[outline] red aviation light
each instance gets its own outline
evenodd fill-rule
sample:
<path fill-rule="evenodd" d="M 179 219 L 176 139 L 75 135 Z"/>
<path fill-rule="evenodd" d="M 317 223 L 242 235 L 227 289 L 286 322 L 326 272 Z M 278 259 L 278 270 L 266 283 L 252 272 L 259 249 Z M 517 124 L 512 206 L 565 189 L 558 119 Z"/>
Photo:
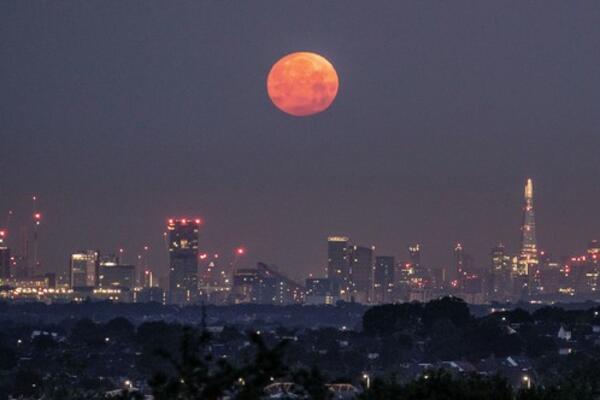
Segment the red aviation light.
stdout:
<path fill-rule="evenodd" d="M 201 219 L 197 218 L 196 220 L 195 218 L 195 223 L 197 224 L 201 224 Z"/>
<path fill-rule="evenodd" d="M 239 255 L 244 255 L 245 253 L 245 249 L 241 247 L 236 249 L 236 254 Z"/>
<path fill-rule="evenodd" d="M 181 218 L 181 222 L 183 225 L 187 224 L 187 219 L 183 218 L 182 220 Z"/>
<path fill-rule="evenodd" d="M 202 253 L 204 254 L 200 254 L 199 258 L 202 260 L 206 259 L 208 257 L 206 253 Z"/>
<path fill-rule="evenodd" d="M 6 237 L 6 231 L 4 230 L 0 230 L 0 237 Z"/>

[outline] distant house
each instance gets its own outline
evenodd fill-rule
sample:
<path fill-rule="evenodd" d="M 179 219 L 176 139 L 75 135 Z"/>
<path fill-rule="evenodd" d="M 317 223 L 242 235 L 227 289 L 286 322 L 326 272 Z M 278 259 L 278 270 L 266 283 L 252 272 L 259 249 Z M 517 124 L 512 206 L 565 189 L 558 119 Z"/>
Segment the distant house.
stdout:
<path fill-rule="evenodd" d="M 562 326 L 561 326 L 557 334 L 557 337 L 560 339 L 567 341 L 571 340 L 572 334 L 573 333 L 569 330 L 567 330 Z"/>
<path fill-rule="evenodd" d="M 445 361 L 440 364 L 443 368 L 460 373 L 468 373 L 477 372 L 477 368 L 472 364 L 468 362 L 464 361 Z"/>
<path fill-rule="evenodd" d="M 558 352 L 560 356 L 561 355 L 568 355 L 572 353 L 573 351 L 573 349 L 569 347 L 565 347 L 563 348 L 559 348 Z"/>

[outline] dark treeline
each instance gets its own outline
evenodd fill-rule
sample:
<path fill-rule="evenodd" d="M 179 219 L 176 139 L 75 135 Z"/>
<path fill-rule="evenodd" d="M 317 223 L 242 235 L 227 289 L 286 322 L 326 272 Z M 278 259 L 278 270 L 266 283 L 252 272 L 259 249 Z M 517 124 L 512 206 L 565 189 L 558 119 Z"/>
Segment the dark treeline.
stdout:
<path fill-rule="evenodd" d="M 198 308 L 191 323 L 168 322 L 157 320 L 135 323 L 124 317 L 98 321 L 93 314 L 86 318 L 67 318 L 56 323 L 12 321 L 4 316 L 0 329 L 0 398 L 63 399 L 104 398 L 109 391 L 136 388 L 134 392 L 119 392 L 122 397 L 137 397 L 139 393 L 152 394 L 158 399 L 251 399 L 268 398 L 264 389 L 273 383 L 290 382 L 289 391 L 297 398 L 326 399 L 333 395 L 327 385 L 346 382 L 358 389 L 357 398 L 367 399 L 597 399 L 600 394 L 599 309 L 567 310 L 556 307 L 542 307 L 531 313 L 519 308 L 475 318 L 462 300 L 449 297 L 427 303 L 410 303 L 372 307 L 366 311 L 357 329 L 315 328 L 257 325 L 215 325 L 210 323 L 210 308 Z M 519 365 L 506 369 L 483 368 L 489 364 L 499 365 L 507 357 Z M 569 337 L 557 337 L 559 331 L 568 331 Z"/>

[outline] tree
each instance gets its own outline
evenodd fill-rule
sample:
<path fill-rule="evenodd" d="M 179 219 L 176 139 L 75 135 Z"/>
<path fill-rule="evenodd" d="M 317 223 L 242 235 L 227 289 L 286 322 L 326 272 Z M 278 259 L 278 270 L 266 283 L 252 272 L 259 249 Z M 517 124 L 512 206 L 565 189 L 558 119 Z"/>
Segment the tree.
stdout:
<path fill-rule="evenodd" d="M 422 316 L 423 307 L 421 303 L 413 303 L 390 304 L 372 307 L 365 312 L 363 316 L 363 329 L 366 334 L 371 335 L 384 335 L 391 334 L 395 332 L 412 331 L 418 324 Z"/>
<path fill-rule="evenodd" d="M 41 388 L 42 381 L 41 376 L 31 369 L 29 368 L 20 368 L 15 372 L 12 394 L 17 397 L 22 396 L 26 398 L 35 396 L 40 392 Z"/>
<path fill-rule="evenodd" d="M 423 312 L 423 323 L 426 330 L 430 329 L 436 321 L 443 319 L 449 319 L 456 327 L 462 327 L 469 323 L 473 318 L 465 301 L 456 297 L 450 296 L 431 301 L 425 304 Z"/>
<path fill-rule="evenodd" d="M 115 338 L 121 340 L 126 340 L 128 341 L 132 339 L 135 333 L 135 328 L 133 324 L 127 319 L 122 317 L 118 317 L 111 320 L 104 325 L 105 332 L 108 337 Z"/>
<path fill-rule="evenodd" d="M 326 380 L 317 367 L 313 366 L 309 371 L 302 369 L 295 372 L 292 377 L 293 381 L 303 387 L 311 400 L 327 400 L 332 398 L 332 394 L 326 386 Z"/>
<path fill-rule="evenodd" d="M 10 369 L 15 366 L 17 361 L 17 357 L 14 351 L 10 348 L 4 344 L 0 343 L 0 370 L 6 370 Z"/>
<path fill-rule="evenodd" d="M 175 357 L 171 354 L 163 351 L 161 355 L 165 359 L 169 361 L 175 371 L 175 375 L 168 375 L 163 372 L 156 374 L 150 382 L 155 400 L 190 399 L 197 399 L 216 400 L 223 396 L 226 391 L 233 386 L 237 378 L 236 371 L 229 363 L 222 359 L 214 361 L 207 348 L 211 336 L 204 330 L 199 333 L 191 327 L 184 327 L 179 353 L 179 357 Z"/>

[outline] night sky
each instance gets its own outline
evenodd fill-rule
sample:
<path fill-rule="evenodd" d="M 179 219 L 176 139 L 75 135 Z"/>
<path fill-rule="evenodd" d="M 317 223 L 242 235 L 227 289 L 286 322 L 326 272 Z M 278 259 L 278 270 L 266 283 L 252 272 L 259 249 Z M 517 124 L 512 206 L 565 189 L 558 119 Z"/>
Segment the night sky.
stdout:
<path fill-rule="evenodd" d="M 584 249 L 590 239 L 600 237 L 600 4 L 596 1 L 451 1 L 328 2 L 270 1 L 4 1 L 0 5 L 0 225 L 9 209 L 14 209 L 12 245 L 16 246 L 18 229 L 31 214 L 31 195 L 37 193 L 45 219 L 41 230 L 41 253 L 46 270 L 66 270 L 69 252 L 92 247 L 108 253 L 124 246 L 129 263 L 146 243 L 152 247 L 152 264 L 156 271 L 167 269 L 162 235 L 167 216 L 199 215 L 205 220 L 200 239 L 203 249 L 229 254 L 239 245 L 248 247 L 247 266 L 259 260 L 274 263 L 295 278 L 322 271 L 326 261 L 326 236 L 344 233 L 357 243 L 377 246 L 377 252 L 405 258 L 407 243 L 422 242 L 424 264 L 439 266 L 450 264 L 453 244 L 460 240 L 481 267 L 488 267 L 490 249 L 501 240 L 514 252 L 518 251 L 523 186 L 527 177 L 534 178 L 539 246 L 559 256 Z M 274 107 L 266 95 L 265 78 L 275 60 L 293 51 L 314 51 L 330 60 L 340 75 L 338 98 L 326 112 L 310 117 L 290 117 Z"/>

